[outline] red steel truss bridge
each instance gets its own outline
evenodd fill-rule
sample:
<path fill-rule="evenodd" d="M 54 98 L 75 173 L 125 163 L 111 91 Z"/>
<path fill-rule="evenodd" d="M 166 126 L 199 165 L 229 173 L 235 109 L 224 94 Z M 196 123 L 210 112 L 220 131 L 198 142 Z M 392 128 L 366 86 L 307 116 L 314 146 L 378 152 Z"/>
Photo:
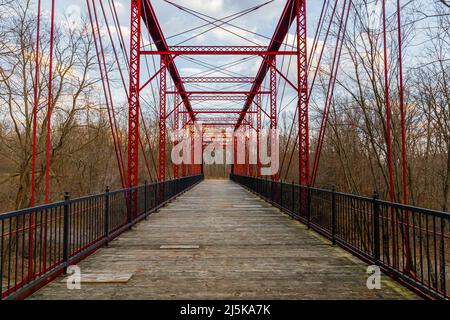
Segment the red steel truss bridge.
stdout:
<path fill-rule="evenodd" d="M 408 206 L 402 66 L 402 51 L 395 57 L 388 55 L 386 43 L 386 8 L 383 0 L 385 80 L 388 84 L 388 59 L 396 59 L 399 66 L 400 106 L 402 121 L 402 148 L 399 156 L 392 153 L 391 126 L 387 125 L 390 200 L 346 194 L 333 189 L 319 189 L 315 184 L 348 22 L 353 0 L 324 0 L 316 30 L 307 30 L 307 0 L 286 0 L 270 38 L 239 26 L 235 19 L 275 4 L 270 0 L 224 18 L 215 18 L 169 1 L 174 16 L 182 11 L 199 19 L 207 31 L 216 30 L 238 36 L 246 45 L 197 45 L 202 28 L 190 28 L 186 33 L 192 38 L 177 44 L 165 35 L 151 0 L 133 0 L 126 2 L 130 13 L 129 40 L 121 30 L 115 1 L 85 0 L 101 79 L 100 87 L 107 109 L 122 189 L 74 199 L 67 194 L 60 202 L 49 203 L 51 155 L 48 141 L 46 153 L 45 204 L 36 204 L 36 114 L 34 118 L 34 142 L 32 148 L 31 207 L 0 215 L 0 291 L 2 299 L 26 298 L 103 299 L 126 298 L 347 298 L 413 298 L 448 299 L 450 287 L 450 214 Z M 170 161 L 170 132 L 186 128 L 192 146 L 211 139 L 211 130 L 251 129 L 258 137 L 263 129 L 278 129 L 282 99 L 291 100 L 295 115 L 290 126 L 287 147 L 280 155 L 280 170 L 271 176 L 262 176 L 259 147 L 256 164 L 249 161 L 249 138 L 245 142 L 244 164 L 236 162 L 237 144 L 233 142 L 234 159 L 230 180 L 204 180 L 204 161 L 177 165 Z M 334 47 L 316 145 L 310 146 L 310 99 L 327 46 Z M 117 95 L 112 88 L 112 71 L 106 59 L 111 56 L 128 105 L 126 141 L 122 142 L 117 117 Z M 149 95 L 155 99 L 158 134 L 152 136 L 144 117 Z M 76 264 L 82 272 L 80 290 L 68 290 L 62 278 Z M 379 268 L 383 281 L 380 291 L 366 287 L 368 265 Z M 51 0 L 50 72 L 47 80 L 51 84 L 54 49 L 55 1 Z M 394 163 L 402 167 L 402 203 L 395 203 Z M 232 68 L 246 61 L 260 63 L 254 74 L 243 74 Z M 298 168 L 296 183 L 288 183 L 286 175 L 292 165 Z M 204 70 L 190 73 L 178 67 L 187 61 Z M 157 159 L 142 147 L 157 139 Z M 45 20 L 39 19 L 37 31 L 36 66 L 38 71 L 40 30 Z M 401 49 L 401 5 L 397 1 L 398 42 Z M 265 40 L 262 45 L 241 36 L 242 30 Z M 390 99 L 386 99 L 386 122 L 390 123 L 391 112 Z M 332 44 L 329 35 L 333 25 L 336 33 Z M 52 90 L 50 85 L 47 104 L 51 108 Z M 216 63 L 206 62 L 203 57 L 214 57 Z M 48 118 L 48 137 L 51 142 L 51 124 Z M 231 140 L 224 138 L 220 143 L 224 148 Z M 44 10 L 39 0 L 38 18 Z M 389 97 L 389 86 L 385 85 L 385 95 Z M 195 158 L 192 147 L 189 159 Z M 35 92 L 35 113 L 38 105 Z"/>

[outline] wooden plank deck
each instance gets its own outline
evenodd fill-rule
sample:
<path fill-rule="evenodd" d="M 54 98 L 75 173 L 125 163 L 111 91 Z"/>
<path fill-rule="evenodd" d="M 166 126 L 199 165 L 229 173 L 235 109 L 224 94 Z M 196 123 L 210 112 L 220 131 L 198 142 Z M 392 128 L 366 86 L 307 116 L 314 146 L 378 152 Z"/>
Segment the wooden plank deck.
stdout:
<path fill-rule="evenodd" d="M 382 275 L 382 290 L 368 290 L 366 286 L 366 265 L 299 223 L 291 219 L 233 182 L 224 180 L 206 180 L 165 207 L 111 243 L 109 247 L 101 249 L 79 264 L 82 273 L 95 274 L 132 273 L 132 279 L 126 283 L 81 283 L 81 290 L 68 290 L 59 278 L 32 295 L 29 299 L 413 299 L 417 297 L 388 278 Z"/>

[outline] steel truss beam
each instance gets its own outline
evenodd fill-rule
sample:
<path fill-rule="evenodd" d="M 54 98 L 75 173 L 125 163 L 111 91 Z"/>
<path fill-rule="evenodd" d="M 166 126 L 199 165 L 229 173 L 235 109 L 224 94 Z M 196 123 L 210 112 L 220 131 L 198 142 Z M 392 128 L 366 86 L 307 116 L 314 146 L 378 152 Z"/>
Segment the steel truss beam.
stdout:
<path fill-rule="evenodd" d="M 194 112 L 196 115 L 201 114 L 239 114 L 241 113 L 241 109 L 228 109 L 224 108 L 226 109 L 199 109 L 194 110 Z M 254 111 L 250 111 L 247 113 L 257 113 Z M 187 112 L 181 111 L 181 113 L 185 113 Z"/>
<path fill-rule="evenodd" d="M 298 85 L 298 110 L 299 118 L 298 122 L 299 128 L 298 132 L 299 138 L 299 181 L 301 185 L 310 185 L 310 173 L 309 144 L 309 127 L 308 104 L 308 80 L 307 71 L 308 67 L 307 50 L 307 31 L 306 8 L 306 1 L 302 0 L 296 0 L 296 18 L 297 24 L 296 28 L 297 42 L 297 63 Z"/>
<path fill-rule="evenodd" d="M 142 50 L 140 54 L 151 55 L 273 55 L 296 55 L 296 51 L 287 51 L 271 50 L 270 47 L 260 46 L 172 46 L 165 50 L 159 50 L 155 51 L 151 50 Z"/>
<path fill-rule="evenodd" d="M 261 94 L 269 94 L 272 92 L 268 91 L 260 91 L 256 92 L 246 91 L 191 91 L 187 92 L 173 91 L 168 91 L 165 93 L 170 94 L 174 94 L 179 95 L 183 94 L 188 95 L 218 95 L 222 94 L 227 95 L 242 95 Z"/>
<path fill-rule="evenodd" d="M 179 114 L 180 114 L 178 106 L 177 108 L 179 97 L 177 94 L 174 98 L 174 124 L 173 124 L 175 135 L 176 133 L 175 139 L 177 142 L 178 138 L 177 132 L 179 129 Z M 179 166 L 175 164 L 173 164 L 173 174 L 175 179 L 178 179 L 179 177 Z"/>
<path fill-rule="evenodd" d="M 253 83 L 255 79 L 254 77 L 185 77 L 181 80 L 186 84 L 187 83 Z"/>
<path fill-rule="evenodd" d="M 160 26 L 153 8 L 149 0 L 142 0 L 142 18 L 152 38 L 157 50 L 160 52 L 165 52 L 169 51 L 169 47 L 164 36 Z M 186 91 L 183 84 L 181 77 L 175 64 L 173 60 L 168 64 L 167 68 L 170 74 L 175 86 L 181 91 Z M 181 98 L 187 111 L 191 112 L 192 108 L 189 100 L 186 95 L 181 95 Z M 191 114 L 189 115 L 195 118 L 195 115 Z"/>
<path fill-rule="evenodd" d="M 139 123 L 140 93 L 140 50 L 141 28 L 141 0 L 131 0 L 130 43 L 130 77 L 129 90 L 130 94 L 129 101 L 128 126 L 128 185 L 133 186 L 138 185 L 138 159 L 139 137 Z"/>
<path fill-rule="evenodd" d="M 273 36 L 270 44 L 267 48 L 268 52 L 281 53 L 280 48 L 289 31 L 291 25 L 295 19 L 295 10 L 297 2 L 298 1 L 302 4 L 304 0 L 288 0 Z M 255 92 L 259 91 L 264 80 L 270 68 L 271 62 L 276 59 L 276 55 L 267 55 L 268 57 L 264 58 L 259 70 L 254 83 L 250 91 Z M 236 129 L 238 129 L 245 117 L 246 113 L 251 106 L 253 102 L 256 95 L 251 94 L 248 97 L 242 111 L 238 122 L 236 125 Z"/>
<path fill-rule="evenodd" d="M 237 95 L 235 96 L 192 96 L 188 99 L 191 101 L 199 101 L 203 102 L 210 101 L 246 101 L 248 97 L 249 96 L 243 95 Z"/>
<path fill-rule="evenodd" d="M 166 101 L 167 97 L 166 93 L 167 85 L 167 69 L 163 69 L 160 74 L 160 95 L 159 132 L 159 181 L 165 181 L 166 175 Z M 161 56 L 161 66 L 166 65 L 168 56 Z"/>

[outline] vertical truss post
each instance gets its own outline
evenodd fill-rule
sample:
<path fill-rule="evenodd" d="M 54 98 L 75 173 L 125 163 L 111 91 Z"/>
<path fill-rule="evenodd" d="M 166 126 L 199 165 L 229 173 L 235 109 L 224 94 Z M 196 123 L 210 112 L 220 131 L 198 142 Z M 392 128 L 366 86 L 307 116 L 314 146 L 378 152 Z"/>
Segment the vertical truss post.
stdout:
<path fill-rule="evenodd" d="M 174 123 L 173 127 L 174 131 L 174 144 L 179 143 L 178 138 L 179 140 L 179 133 L 178 135 L 179 125 L 179 108 L 177 107 L 178 105 L 179 97 L 180 96 L 176 95 L 174 97 Z M 174 178 L 177 179 L 179 178 L 179 166 L 175 164 L 173 166 L 173 170 Z"/>
<path fill-rule="evenodd" d="M 167 95 L 166 97 L 167 85 L 167 74 L 165 66 L 166 66 L 168 58 L 167 55 L 161 55 L 161 62 L 160 85 L 160 98 L 159 121 L 159 181 L 165 181 L 166 177 L 166 103 Z"/>
<path fill-rule="evenodd" d="M 239 175 L 238 169 L 237 158 L 237 140 L 236 131 L 233 137 L 233 174 L 237 175 L 238 173 Z"/>
<path fill-rule="evenodd" d="M 253 135 L 254 131 L 253 124 L 253 113 L 250 113 L 249 116 L 249 120 L 250 136 L 249 141 L 250 139 L 249 160 L 248 175 L 252 177 L 253 177 L 253 164 L 250 163 L 250 161 L 252 157 L 250 157 L 250 152 L 253 156 L 254 154 L 252 149 L 254 146 Z M 253 111 L 254 107 L 254 105 L 249 109 L 252 111 Z"/>
<path fill-rule="evenodd" d="M 298 85 L 298 103 L 299 125 L 298 136 L 299 134 L 299 183 L 302 185 L 309 185 L 309 137 L 308 102 L 307 60 L 307 31 L 306 8 L 306 1 L 302 0 L 296 0 L 296 22 L 297 50 L 297 63 Z"/>
<path fill-rule="evenodd" d="M 261 95 L 259 93 L 256 97 L 257 101 L 257 107 L 256 105 L 257 113 L 257 133 L 256 131 L 257 137 L 257 176 L 260 177 L 261 175 L 261 167 L 262 167 L 260 159 L 260 138 L 262 126 L 262 112 L 261 107 L 262 107 L 261 103 L 262 103 Z"/>
<path fill-rule="evenodd" d="M 277 83 L 276 60 L 276 55 L 272 61 L 270 68 L 270 121 L 271 137 L 271 141 L 276 138 L 273 130 L 277 129 Z M 280 178 L 278 173 L 274 175 L 273 174 L 272 179 L 276 181 Z M 275 150 L 271 150 L 271 154 L 276 151 Z"/>
<path fill-rule="evenodd" d="M 183 134 L 185 134 L 186 129 L 187 117 L 187 113 L 185 112 L 184 105 L 183 107 L 183 111 L 184 111 L 182 115 L 182 122 Z M 185 162 L 183 160 L 182 169 L 182 175 L 183 177 L 187 176 L 187 166 Z M 183 148 L 183 152 L 186 152 L 185 148 L 184 150 Z M 185 159 L 184 154 L 183 155 L 183 159 Z M 183 138 L 184 140 L 184 137 Z"/>
<path fill-rule="evenodd" d="M 139 110 L 140 106 L 139 102 L 140 90 L 140 50 L 141 28 L 141 1 L 137 0 L 132 0 L 131 3 L 130 52 L 130 86 L 129 90 L 130 94 L 129 103 L 128 128 L 128 186 L 134 186 L 138 184 L 138 159 L 139 137 Z"/>
<path fill-rule="evenodd" d="M 189 175 L 194 175 L 195 161 L 195 156 L 194 152 L 195 144 L 195 132 L 194 125 L 190 125 L 190 134 L 191 144 L 191 148 L 190 153 L 191 151 L 190 158 L 189 172 Z"/>
<path fill-rule="evenodd" d="M 244 128 L 245 128 L 244 135 L 244 160 L 243 171 L 243 175 L 248 175 L 249 157 L 249 141 L 247 135 L 248 125 L 245 125 Z M 247 117 L 248 119 L 248 114 Z"/>

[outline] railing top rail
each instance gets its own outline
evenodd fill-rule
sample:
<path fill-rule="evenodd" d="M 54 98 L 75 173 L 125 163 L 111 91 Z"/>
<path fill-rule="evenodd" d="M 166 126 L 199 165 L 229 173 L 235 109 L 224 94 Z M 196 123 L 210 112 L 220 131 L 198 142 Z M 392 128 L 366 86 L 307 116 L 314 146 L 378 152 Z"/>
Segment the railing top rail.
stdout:
<path fill-rule="evenodd" d="M 65 200 L 61 200 L 47 204 L 39 205 L 32 207 L 26 208 L 10 211 L 4 213 L 0 213 L 0 221 L 28 214 L 35 212 L 39 212 L 62 206 L 65 204 L 70 204 L 78 202 L 92 199 L 105 196 L 105 192 L 101 193 L 97 193 L 92 195 L 87 195 L 75 198 L 71 198 L 66 202 Z M 189 178 L 196 177 L 195 175 L 191 176 L 188 176 L 177 179 L 172 179 L 163 181 L 153 182 L 145 184 L 141 184 L 130 188 L 124 188 L 108 192 L 111 195 L 118 194 L 131 191 L 137 190 L 145 186 L 145 185 L 149 186 L 158 185 L 165 183 L 184 180 Z"/>
<path fill-rule="evenodd" d="M 421 207 L 417 207 L 412 205 L 407 205 L 395 202 L 385 200 L 377 199 L 377 203 L 390 206 L 396 209 L 420 213 L 447 219 L 450 219 L 450 213 Z M 374 201 L 373 197 L 364 196 L 341 192 L 336 191 L 335 194 L 338 195 L 353 198 L 351 199 L 366 201 Z M 323 188 L 311 187 L 303 185 L 293 183 L 283 182 L 286 184 L 307 189 L 314 191 L 327 192 L 331 193 L 333 190 Z M 241 176 L 243 177 L 263 181 L 272 181 L 266 179 L 254 177 Z M 276 183 L 284 183 L 280 181 Z"/>

